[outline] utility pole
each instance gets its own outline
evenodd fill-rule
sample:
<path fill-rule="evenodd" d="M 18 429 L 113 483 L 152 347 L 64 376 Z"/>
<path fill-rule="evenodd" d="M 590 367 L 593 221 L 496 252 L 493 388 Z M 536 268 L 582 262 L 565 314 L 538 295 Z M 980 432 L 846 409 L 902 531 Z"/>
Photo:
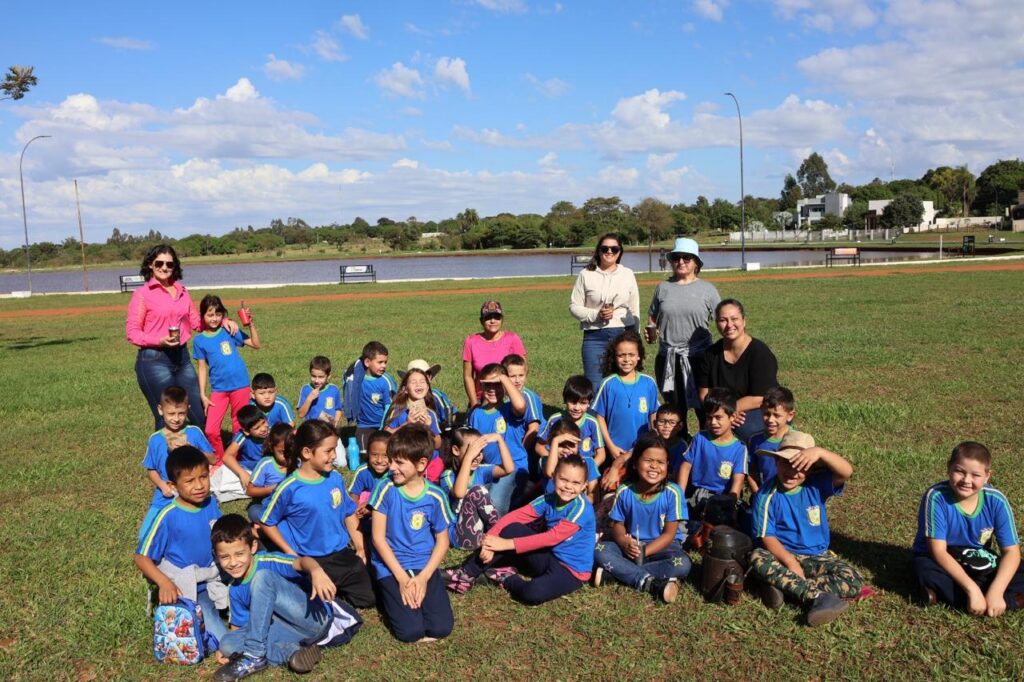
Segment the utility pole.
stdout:
<path fill-rule="evenodd" d="M 74 184 L 79 227 L 82 262 L 83 278 L 84 290 L 89 292 L 89 282 L 87 270 L 84 243 L 84 233 L 80 205 L 77 179 L 75 179 Z"/>

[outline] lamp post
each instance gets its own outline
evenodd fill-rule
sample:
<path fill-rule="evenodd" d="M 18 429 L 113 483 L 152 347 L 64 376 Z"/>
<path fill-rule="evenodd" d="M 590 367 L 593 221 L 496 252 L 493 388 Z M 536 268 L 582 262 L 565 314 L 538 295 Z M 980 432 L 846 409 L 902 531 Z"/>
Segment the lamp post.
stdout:
<path fill-rule="evenodd" d="M 741 191 L 741 268 L 746 269 L 745 244 L 745 198 L 744 175 L 743 144 L 743 139 L 742 118 L 739 105 L 738 100 L 734 94 L 726 91 L 725 95 L 731 97 L 735 102 L 739 123 L 740 161 Z"/>
<path fill-rule="evenodd" d="M 31 266 L 30 247 L 27 228 L 27 213 L 26 208 L 22 167 L 25 152 L 31 143 L 37 139 L 53 137 L 49 135 L 39 135 L 31 139 L 24 145 L 19 162 L 19 175 L 21 190 L 21 196 L 23 212 L 23 222 L 25 238 L 25 246 L 28 275 L 29 293 L 32 294 L 32 273 Z"/>

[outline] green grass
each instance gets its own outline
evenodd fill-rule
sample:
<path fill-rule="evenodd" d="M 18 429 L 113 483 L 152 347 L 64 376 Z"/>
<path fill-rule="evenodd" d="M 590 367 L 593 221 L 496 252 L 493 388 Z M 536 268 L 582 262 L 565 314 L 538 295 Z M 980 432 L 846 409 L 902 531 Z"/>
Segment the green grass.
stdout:
<path fill-rule="evenodd" d="M 691 586 L 673 606 L 663 607 L 625 588 L 587 589 L 538 608 L 523 608 L 495 589 L 482 587 L 453 600 L 457 627 L 448 641 L 428 646 L 399 646 L 370 612 L 363 631 L 351 645 L 328 653 L 313 679 L 451 678 L 660 679 L 674 677 L 788 679 L 960 677 L 974 679 L 1020 679 L 1024 673 L 1020 651 L 1024 622 L 1017 613 L 992 621 L 910 605 L 911 584 L 907 566 L 920 494 L 943 475 L 943 462 L 954 443 L 968 437 L 987 443 L 995 454 L 993 482 L 1016 504 L 1024 499 L 1019 412 L 1024 396 L 1020 320 L 1024 318 L 1024 288 L 1020 272 L 939 273 L 917 270 L 901 275 L 776 281 L 744 277 L 718 283 L 722 295 L 739 297 L 749 310 L 749 330 L 770 345 L 780 360 L 780 379 L 797 393 L 799 427 L 851 460 L 857 471 L 845 494 L 829 503 L 834 547 L 861 568 L 882 594 L 855 606 L 827 629 L 807 630 L 795 608 L 769 613 L 749 594 L 738 607 L 705 605 Z M 197 671 L 157 665 L 150 654 L 150 627 L 143 613 L 144 582 L 131 563 L 136 531 L 151 493 L 139 464 L 152 424 L 133 373 L 134 351 L 123 339 L 123 312 L 7 319 L 0 322 L 0 426 L 0 679 L 194 679 Z M 458 366 L 463 337 L 476 329 L 480 294 L 448 293 L 426 297 L 254 304 L 265 348 L 246 356 L 250 372 L 271 371 L 287 397 L 295 399 L 313 353 L 324 353 L 342 368 L 371 337 L 387 342 L 396 368 L 419 355 L 445 366 L 437 381 L 454 399 L 461 395 Z M 565 285 L 554 290 L 523 290 L 529 280 L 481 283 L 501 288 L 509 328 L 522 336 L 531 359 L 530 384 L 548 405 L 556 406 L 564 377 L 579 370 L 580 333 L 567 313 L 568 279 L 537 280 Z M 359 292 L 464 289 L 467 282 L 365 287 L 301 287 L 264 292 L 222 291 L 228 299 Z M 126 305 L 126 295 L 86 297 L 58 296 L 0 303 L 0 310 Z M 287 679 L 287 672 L 271 671 L 260 679 Z M 643 284 L 642 300 L 648 302 L 653 285 Z M 199 674 L 208 679 L 214 667 L 208 663 Z"/>

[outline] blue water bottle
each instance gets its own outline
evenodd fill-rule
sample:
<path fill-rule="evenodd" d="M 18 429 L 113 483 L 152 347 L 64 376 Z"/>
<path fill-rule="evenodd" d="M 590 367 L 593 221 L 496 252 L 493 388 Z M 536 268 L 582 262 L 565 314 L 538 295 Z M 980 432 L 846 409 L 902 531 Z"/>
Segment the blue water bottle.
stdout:
<path fill-rule="evenodd" d="M 347 446 L 347 457 L 348 467 L 351 471 L 355 471 L 360 466 L 360 449 L 355 437 L 350 437 Z"/>

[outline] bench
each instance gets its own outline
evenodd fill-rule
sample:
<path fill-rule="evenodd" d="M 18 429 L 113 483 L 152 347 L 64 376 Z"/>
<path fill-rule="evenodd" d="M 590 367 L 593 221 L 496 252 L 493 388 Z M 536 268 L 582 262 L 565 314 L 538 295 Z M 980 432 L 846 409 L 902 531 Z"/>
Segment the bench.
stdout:
<path fill-rule="evenodd" d="M 124 293 L 128 293 L 129 289 L 133 289 L 143 285 L 147 279 L 140 275 L 119 275 L 120 292 Z"/>
<path fill-rule="evenodd" d="M 826 255 L 826 266 L 832 266 L 837 261 L 849 261 L 859 266 L 861 263 L 861 256 L 859 247 L 835 247 L 829 249 Z"/>
<path fill-rule="evenodd" d="M 975 236 L 973 235 L 965 235 L 963 239 L 960 256 L 972 256 L 976 255 Z"/>
<path fill-rule="evenodd" d="M 353 281 L 365 281 L 376 282 L 376 273 L 372 264 L 364 265 L 343 265 L 339 266 L 340 282 L 342 284 Z"/>
<path fill-rule="evenodd" d="M 571 257 L 570 264 L 570 275 L 575 274 L 579 271 L 584 270 L 591 260 L 591 255 L 575 255 Z"/>

